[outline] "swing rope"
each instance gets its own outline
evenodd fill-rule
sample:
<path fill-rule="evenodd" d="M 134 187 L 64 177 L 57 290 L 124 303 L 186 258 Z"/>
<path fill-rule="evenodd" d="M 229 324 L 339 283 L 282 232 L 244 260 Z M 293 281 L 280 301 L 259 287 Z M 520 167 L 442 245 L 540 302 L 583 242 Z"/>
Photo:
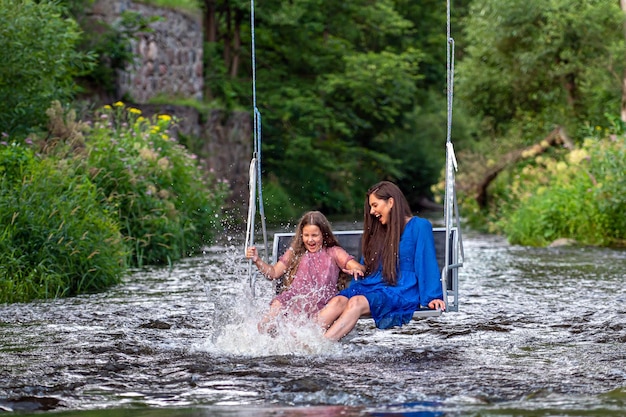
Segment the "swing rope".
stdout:
<path fill-rule="evenodd" d="M 454 40 L 451 36 L 451 15 L 450 0 L 447 0 L 447 51 L 446 49 L 447 116 L 446 157 L 446 165 L 444 219 L 446 229 L 445 264 L 443 268 L 441 277 L 444 297 L 444 302 L 448 305 L 447 295 L 448 273 L 451 268 L 458 268 L 463 265 L 464 257 L 460 224 L 460 219 L 456 195 L 455 182 L 455 173 L 457 170 L 457 163 L 451 138 L 452 126 L 454 74 L 454 50 L 455 44 Z M 458 245 L 455 249 L 459 250 L 459 259 L 457 263 L 450 265 L 450 258 L 452 229 L 455 225 L 458 235 Z"/>
<path fill-rule="evenodd" d="M 261 114 L 257 106 L 256 81 L 256 62 L 255 39 L 255 27 L 254 0 L 251 0 L 251 43 L 252 65 L 253 117 L 253 136 L 254 148 L 249 170 L 249 199 L 245 249 L 246 253 L 248 247 L 254 245 L 254 240 L 256 209 L 258 204 L 261 221 L 266 258 L 269 253 L 262 190 L 261 167 Z M 248 267 L 249 285 L 251 290 L 252 296 L 255 296 L 256 271 L 253 270 L 252 260 L 249 260 Z"/>

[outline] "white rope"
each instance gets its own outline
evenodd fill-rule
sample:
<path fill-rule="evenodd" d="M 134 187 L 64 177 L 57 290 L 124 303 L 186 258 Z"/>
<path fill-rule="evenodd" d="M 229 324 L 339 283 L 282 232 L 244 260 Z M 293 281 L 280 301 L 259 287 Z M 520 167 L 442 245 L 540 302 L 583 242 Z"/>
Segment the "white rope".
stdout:
<path fill-rule="evenodd" d="M 251 12 L 251 44 L 252 66 L 253 119 L 253 135 L 254 149 L 249 171 L 249 199 L 245 251 L 247 251 L 249 247 L 254 245 L 254 233 L 257 202 L 259 206 L 259 211 L 261 220 L 266 259 L 269 255 L 269 251 L 262 192 L 261 169 L 261 115 L 257 107 L 256 84 L 256 61 L 255 38 L 255 25 L 254 0 L 251 0 L 250 4 Z M 256 271 L 253 269 L 251 259 L 249 262 L 249 281 L 252 297 L 255 293 Z"/>
<path fill-rule="evenodd" d="M 248 248 L 254 244 L 254 221 L 256 213 L 256 186 L 257 160 L 256 158 L 252 158 L 249 169 L 249 199 L 245 248 L 245 253 L 247 253 Z M 248 273 L 249 285 L 251 292 L 251 294 L 254 298 L 255 294 L 256 274 L 253 267 L 252 259 L 250 259 L 248 263 Z"/>
<path fill-rule="evenodd" d="M 246 237 L 245 244 L 245 249 L 246 253 L 249 247 L 253 245 L 254 241 L 254 220 L 256 213 L 256 206 L 255 202 L 256 196 L 256 184 L 257 162 L 256 158 L 252 158 L 249 169 L 249 201 L 247 223 Z"/>

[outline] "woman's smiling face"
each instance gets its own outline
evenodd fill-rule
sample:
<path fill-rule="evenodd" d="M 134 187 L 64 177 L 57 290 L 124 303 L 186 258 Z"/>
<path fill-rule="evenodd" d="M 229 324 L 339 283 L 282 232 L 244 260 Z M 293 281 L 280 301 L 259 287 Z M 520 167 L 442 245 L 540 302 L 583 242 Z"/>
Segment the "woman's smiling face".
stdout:
<path fill-rule="evenodd" d="M 302 239 L 305 246 L 308 251 L 313 253 L 318 251 L 321 249 L 323 242 L 323 238 L 322 233 L 319 227 L 315 225 L 305 225 L 302 230 Z"/>
<path fill-rule="evenodd" d="M 374 216 L 378 219 L 380 223 L 384 225 L 388 224 L 389 220 L 389 215 L 394 203 L 392 196 L 388 200 L 378 198 L 373 192 L 369 197 L 370 214 Z"/>

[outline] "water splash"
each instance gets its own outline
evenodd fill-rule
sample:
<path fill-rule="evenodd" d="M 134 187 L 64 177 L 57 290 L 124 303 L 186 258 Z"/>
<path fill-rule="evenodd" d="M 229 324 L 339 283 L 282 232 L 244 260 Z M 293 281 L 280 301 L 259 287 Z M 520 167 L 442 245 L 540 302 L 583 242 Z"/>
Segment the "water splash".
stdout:
<path fill-rule="evenodd" d="M 212 283 L 202 282 L 208 301 L 213 306 L 213 319 L 210 326 L 210 334 L 205 341 L 192 347 L 192 352 L 206 352 L 224 355 L 263 357 L 281 355 L 335 355 L 344 351 L 339 344 L 324 339 L 321 328 L 309 318 L 293 316 L 286 318 L 279 317 L 276 321 L 274 331 L 270 334 L 259 331 L 258 324 L 262 317 L 268 312 L 270 301 L 274 295 L 274 284 L 266 280 L 258 280 L 253 294 L 247 280 L 247 264 L 241 255 L 241 247 L 221 247 L 221 262 L 213 266 L 213 270 L 226 279 L 238 282 L 238 286 L 220 284 L 215 282 L 216 273 L 206 274 L 213 277 Z"/>

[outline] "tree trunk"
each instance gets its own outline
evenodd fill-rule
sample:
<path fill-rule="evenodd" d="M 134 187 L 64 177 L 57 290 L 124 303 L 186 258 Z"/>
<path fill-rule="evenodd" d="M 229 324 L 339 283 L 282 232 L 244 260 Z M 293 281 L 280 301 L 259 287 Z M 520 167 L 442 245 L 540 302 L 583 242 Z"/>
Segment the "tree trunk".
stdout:
<path fill-rule="evenodd" d="M 204 0 L 204 38 L 206 42 L 211 43 L 216 42 L 217 38 L 216 0 Z"/>
<path fill-rule="evenodd" d="M 622 76 L 622 108 L 620 114 L 623 122 L 626 122 L 626 68 Z M 626 15 L 626 0 L 620 0 L 619 4 L 623 11 Z M 626 19 L 624 22 L 624 38 L 626 41 Z"/>
<path fill-rule="evenodd" d="M 225 34 L 226 34 L 223 40 L 224 47 L 223 54 L 223 59 L 225 68 L 230 68 L 231 64 L 232 42 L 232 11 L 230 3 L 227 1 L 225 4 L 225 12 L 224 16 L 226 24 Z"/>
<path fill-rule="evenodd" d="M 240 60 L 241 48 L 241 23 L 244 17 L 242 11 L 238 9 L 235 12 L 235 19 L 233 33 L 233 52 L 230 69 L 230 78 L 236 78 L 238 73 Z"/>

